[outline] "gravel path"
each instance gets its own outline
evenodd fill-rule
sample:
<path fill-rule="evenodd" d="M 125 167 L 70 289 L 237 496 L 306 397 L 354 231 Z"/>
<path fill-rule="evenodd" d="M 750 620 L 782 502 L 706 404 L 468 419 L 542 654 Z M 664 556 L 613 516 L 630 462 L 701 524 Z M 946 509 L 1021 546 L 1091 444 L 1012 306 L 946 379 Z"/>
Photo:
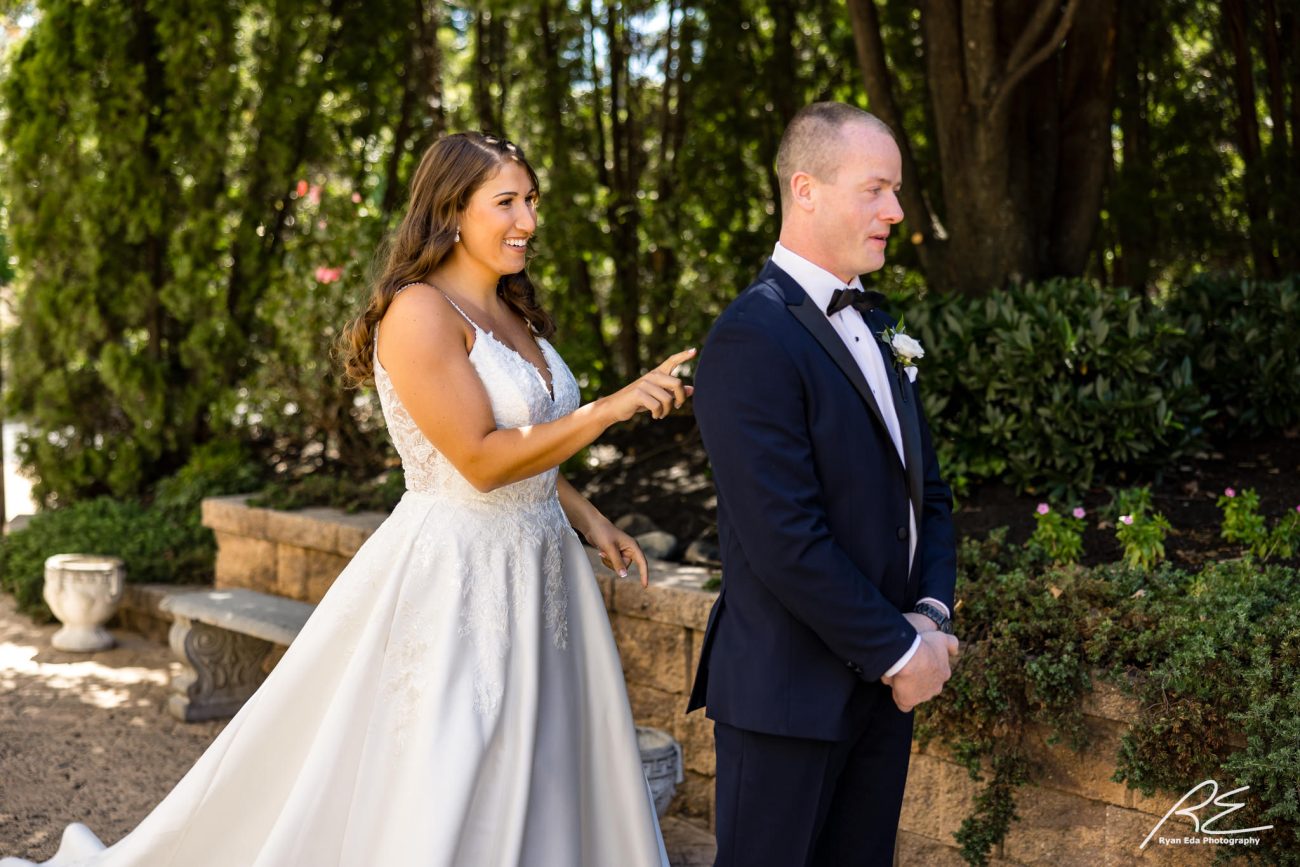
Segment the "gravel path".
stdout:
<path fill-rule="evenodd" d="M 16 612 L 13 598 L 0 593 L 0 857 L 12 855 L 38 859 L 52 856 L 63 828 L 72 820 L 86 823 L 105 841 L 116 841 L 138 823 L 173 786 L 225 725 L 221 722 L 180 724 L 163 710 L 171 674 L 179 669 L 168 647 L 127 631 L 115 630 L 118 647 L 94 654 L 67 654 L 50 648 L 50 639 L 58 625 L 37 626 Z M 713 862 L 713 840 L 707 832 L 672 817 L 663 824 L 672 863 L 678 867 L 702 867 Z"/>

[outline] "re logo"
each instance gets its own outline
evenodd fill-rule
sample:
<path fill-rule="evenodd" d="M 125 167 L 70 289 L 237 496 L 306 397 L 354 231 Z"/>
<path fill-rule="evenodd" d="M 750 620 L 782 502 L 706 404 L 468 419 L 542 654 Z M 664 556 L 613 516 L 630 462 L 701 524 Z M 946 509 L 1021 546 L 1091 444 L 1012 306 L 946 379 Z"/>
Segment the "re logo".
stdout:
<path fill-rule="evenodd" d="M 1225 799 L 1248 790 L 1250 786 L 1244 786 L 1220 794 L 1217 781 L 1209 779 L 1193 787 L 1177 802 L 1170 809 L 1152 829 L 1139 848 L 1144 849 L 1156 833 L 1172 815 L 1180 815 L 1191 819 L 1196 832 L 1221 836 L 1239 835 L 1271 829 L 1274 825 L 1262 826 L 1253 828 L 1229 830 L 1212 827 L 1220 819 L 1244 807 L 1244 803 L 1234 803 Z M 1200 820 L 1199 811 L 1211 805 L 1223 809 L 1203 822 Z M 1192 806 L 1184 806 L 1198 792 L 1209 786 L 1209 795 L 1201 802 Z"/>

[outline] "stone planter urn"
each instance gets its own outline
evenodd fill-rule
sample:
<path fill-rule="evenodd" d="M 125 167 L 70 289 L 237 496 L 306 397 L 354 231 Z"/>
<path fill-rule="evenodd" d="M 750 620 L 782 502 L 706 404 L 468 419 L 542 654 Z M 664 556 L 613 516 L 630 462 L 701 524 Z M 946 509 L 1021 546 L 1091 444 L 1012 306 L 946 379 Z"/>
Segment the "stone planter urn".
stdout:
<path fill-rule="evenodd" d="M 80 554 L 63 554 L 50 557 L 45 562 L 44 600 L 64 627 L 53 635 L 51 642 L 58 651 L 91 652 L 111 648 L 115 641 L 103 625 L 115 614 L 124 591 L 125 568 L 122 560 L 114 557 Z"/>
<path fill-rule="evenodd" d="M 678 785 L 683 781 L 683 764 L 680 744 L 666 732 L 658 729 L 637 726 L 636 733 L 643 769 L 650 788 L 657 815 L 662 818 L 670 805 Z"/>

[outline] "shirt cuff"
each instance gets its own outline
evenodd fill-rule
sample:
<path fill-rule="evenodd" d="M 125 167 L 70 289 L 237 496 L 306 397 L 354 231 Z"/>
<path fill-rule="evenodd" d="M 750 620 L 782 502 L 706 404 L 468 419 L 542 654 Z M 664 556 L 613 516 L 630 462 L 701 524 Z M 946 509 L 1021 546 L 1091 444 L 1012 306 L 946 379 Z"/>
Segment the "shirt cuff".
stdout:
<path fill-rule="evenodd" d="M 881 677 L 891 677 L 900 671 L 910 660 L 915 655 L 922 641 L 918 633 L 908 651 L 889 669 Z"/>
<path fill-rule="evenodd" d="M 938 599 L 931 597 L 925 597 L 917 601 L 919 605 L 920 602 L 928 602 L 941 610 L 945 615 L 951 619 L 951 612 L 947 605 Z"/>

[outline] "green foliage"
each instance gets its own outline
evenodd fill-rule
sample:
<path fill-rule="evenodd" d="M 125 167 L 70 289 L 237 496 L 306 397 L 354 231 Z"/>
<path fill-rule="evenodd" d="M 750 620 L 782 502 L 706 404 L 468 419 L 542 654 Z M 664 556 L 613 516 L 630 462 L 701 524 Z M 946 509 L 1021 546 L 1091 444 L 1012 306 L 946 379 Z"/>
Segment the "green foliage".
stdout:
<path fill-rule="evenodd" d="M 1249 784 L 1248 810 L 1240 826 L 1274 824 L 1256 855 L 1271 864 L 1300 865 L 1300 809 L 1293 782 L 1300 777 L 1300 752 L 1295 751 L 1300 698 L 1300 571 L 1277 565 L 1262 569 L 1243 561 L 1209 565 L 1197 573 L 1163 567 L 1153 570 L 1117 564 L 1085 569 L 1076 566 L 1035 568 L 1033 555 L 1007 544 L 1005 527 L 982 540 L 964 539 L 958 558 L 959 635 L 963 638 L 963 656 L 941 696 L 918 709 L 917 736 L 923 743 L 938 737 L 986 784 L 957 836 L 968 864 L 984 864 L 1014 816 L 1016 788 L 1028 778 L 1027 727 L 1042 726 L 1076 750 L 1088 746 L 1080 702 L 1096 677 L 1111 680 L 1137 698 L 1141 710 L 1117 754 L 1118 779 L 1151 795 L 1157 787 L 1181 793 L 1208 776 L 1235 787 Z M 1230 848 L 1228 856 L 1250 854 Z"/>
<path fill-rule="evenodd" d="M 1082 554 L 1082 535 L 1085 513 L 1081 507 L 1075 507 L 1069 516 L 1062 511 L 1052 509 L 1048 503 L 1040 503 L 1035 514 L 1035 529 L 1028 543 L 1028 547 L 1047 561 L 1059 565 L 1076 563 Z"/>
<path fill-rule="evenodd" d="M 1260 502 L 1257 492 L 1252 489 L 1246 489 L 1238 493 L 1233 488 L 1229 488 L 1217 499 L 1216 504 L 1223 512 L 1221 535 L 1225 541 L 1243 544 L 1253 552 L 1258 553 L 1267 546 L 1268 534 L 1264 516 L 1259 512 Z"/>
<path fill-rule="evenodd" d="M 1259 511 L 1260 501 L 1257 493 L 1252 488 L 1238 492 L 1229 487 L 1217 500 L 1217 505 L 1223 512 L 1221 535 L 1224 540 L 1244 545 L 1253 556 L 1266 560 L 1274 556 L 1289 558 L 1300 549 L 1300 504 L 1277 520 L 1271 529 L 1267 525 L 1265 516 Z"/>
<path fill-rule="evenodd" d="M 907 318 L 928 352 L 921 365 L 926 413 L 941 445 L 946 471 L 961 485 L 962 479 L 1002 478 L 1025 490 L 1045 489 L 1055 496 L 1077 493 L 1103 478 L 1166 466 L 1202 444 L 1206 401 L 1194 384 L 1190 360 L 1183 355 L 1179 324 L 1143 297 L 1082 280 L 1055 280 L 1039 285 L 1022 285 L 983 299 L 932 296 L 906 303 Z"/>
<path fill-rule="evenodd" d="M 0 539 L 0 588 L 14 594 L 21 610 L 40 618 L 49 618 L 49 612 L 41 597 L 45 559 L 59 553 L 87 553 L 123 557 L 128 581 L 136 583 L 198 583 L 211 581 L 216 547 L 212 532 L 201 525 L 200 502 L 204 497 L 246 492 L 257 487 L 265 476 L 260 463 L 238 442 L 211 443 L 194 451 L 189 462 L 173 476 L 160 482 L 152 505 L 109 497 L 94 498 L 35 515 L 27 527 Z"/>
<path fill-rule="evenodd" d="M 409 78 L 402 65 L 412 41 L 411 8 L 297 0 L 269 5 L 207 0 L 181 4 L 43 0 L 30 33 L 14 52 L 3 86 L 4 191 L 12 251 L 19 263 L 14 284 L 19 325 L 6 334 L 8 407 L 30 425 L 19 453 L 39 480 L 33 493 L 47 507 L 104 494 L 137 499 L 184 464 L 191 450 L 248 420 L 237 410 L 260 363 L 293 355 L 264 302 L 299 276 L 286 266 L 302 225 L 293 182 L 318 161 L 339 167 L 340 182 L 349 185 L 388 165 L 379 119 L 396 113 Z M 313 377 L 318 390 L 344 403 L 339 386 L 310 366 L 284 385 L 292 400 L 300 382 Z M 406 119 L 407 147 L 419 140 L 431 119 Z M 372 239 L 345 249 L 350 257 L 370 258 Z M 331 312 L 337 327 L 353 306 L 346 302 Z"/>
<path fill-rule="evenodd" d="M 290 510 L 314 506 L 328 506 L 349 512 L 368 511 L 392 512 L 405 491 L 404 474 L 400 468 L 390 470 L 374 479 L 359 482 L 325 472 L 309 474 L 292 481 L 279 480 L 264 489 L 248 503 L 259 507 Z"/>
<path fill-rule="evenodd" d="M 45 559 L 60 553 L 85 553 L 122 557 L 129 582 L 196 582 L 210 579 L 213 546 L 209 540 L 205 567 L 193 553 L 203 546 L 203 539 L 191 525 L 172 519 L 159 510 L 108 497 L 99 497 L 33 516 L 29 526 L 0 539 L 0 588 L 14 595 L 21 610 L 43 620 L 51 617 L 42 597 Z"/>
<path fill-rule="evenodd" d="M 1300 319 L 1300 278 L 1294 275 L 1279 282 L 1262 282 L 1230 277 L 1201 276 L 1172 291 L 1167 310 L 1183 327 L 1185 352 L 1192 358 L 1197 385 L 1210 399 L 1210 407 L 1226 425 L 1228 434 L 1253 435 L 1290 428 L 1300 423 Z"/>
<path fill-rule="evenodd" d="M 1122 546 L 1124 561 L 1132 568 L 1152 569 L 1165 558 L 1164 540 L 1172 527 L 1163 515 L 1153 511 L 1149 486 L 1142 486 L 1117 491 L 1110 509 L 1116 525 L 1116 537 Z"/>

